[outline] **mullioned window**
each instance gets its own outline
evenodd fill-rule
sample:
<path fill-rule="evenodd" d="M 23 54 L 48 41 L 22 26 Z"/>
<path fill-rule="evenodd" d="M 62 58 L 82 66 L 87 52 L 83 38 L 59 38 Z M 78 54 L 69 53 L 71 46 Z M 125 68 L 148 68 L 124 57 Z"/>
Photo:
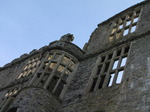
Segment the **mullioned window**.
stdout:
<path fill-rule="evenodd" d="M 124 74 L 125 67 L 127 60 L 128 54 L 130 47 L 129 45 L 125 46 L 124 46 L 113 51 L 103 54 L 99 55 L 98 59 L 97 59 L 95 68 L 93 69 L 91 77 L 89 83 L 88 91 L 94 91 L 105 87 L 109 87 L 114 85 L 116 84 L 120 84 L 122 82 Z"/>
<path fill-rule="evenodd" d="M 110 36 L 109 37 L 109 42 L 111 42 L 127 35 L 136 31 L 137 26 L 140 16 L 141 12 L 141 8 L 137 8 L 139 9 L 136 9 L 133 11 L 129 13 L 124 16 L 120 17 L 115 21 L 112 23 Z"/>

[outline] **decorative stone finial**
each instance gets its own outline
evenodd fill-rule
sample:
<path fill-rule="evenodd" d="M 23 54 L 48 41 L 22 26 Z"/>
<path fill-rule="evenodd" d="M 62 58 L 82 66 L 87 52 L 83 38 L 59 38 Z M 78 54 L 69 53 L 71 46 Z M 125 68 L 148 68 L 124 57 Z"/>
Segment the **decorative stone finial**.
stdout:
<path fill-rule="evenodd" d="M 60 39 L 60 41 L 64 41 L 71 42 L 74 40 L 73 34 L 67 33 L 69 34 L 63 35 Z"/>

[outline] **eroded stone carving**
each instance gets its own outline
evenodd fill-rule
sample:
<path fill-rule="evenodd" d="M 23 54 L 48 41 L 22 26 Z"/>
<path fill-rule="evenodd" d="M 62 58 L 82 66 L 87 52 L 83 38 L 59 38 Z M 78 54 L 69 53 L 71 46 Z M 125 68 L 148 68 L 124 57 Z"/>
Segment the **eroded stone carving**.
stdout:
<path fill-rule="evenodd" d="M 63 35 L 60 39 L 60 41 L 64 41 L 71 42 L 74 40 L 73 34 L 67 33 L 69 34 Z"/>

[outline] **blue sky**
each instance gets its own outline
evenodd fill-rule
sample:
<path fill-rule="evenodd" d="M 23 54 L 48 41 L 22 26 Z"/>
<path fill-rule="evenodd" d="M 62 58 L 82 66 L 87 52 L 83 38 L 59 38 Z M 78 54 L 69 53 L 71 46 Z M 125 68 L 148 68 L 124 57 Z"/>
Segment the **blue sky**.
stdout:
<path fill-rule="evenodd" d="M 59 39 L 63 35 L 69 33 L 74 34 L 75 39 L 73 43 L 77 45 L 82 48 L 89 39 L 91 34 L 97 26 L 100 23 L 114 15 L 133 5 L 144 0 L 0 0 L 0 67 L 10 62 L 14 59 L 25 53 L 28 53 L 34 49 L 38 49 L 43 46 L 47 45 L 51 42 Z"/>

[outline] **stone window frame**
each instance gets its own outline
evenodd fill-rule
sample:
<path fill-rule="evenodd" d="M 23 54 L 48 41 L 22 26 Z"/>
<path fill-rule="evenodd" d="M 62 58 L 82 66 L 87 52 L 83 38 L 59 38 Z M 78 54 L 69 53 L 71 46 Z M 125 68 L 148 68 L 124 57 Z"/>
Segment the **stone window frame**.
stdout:
<path fill-rule="evenodd" d="M 29 83 L 28 87 L 29 86 L 31 86 L 31 85 L 44 88 L 45 89 L 46 89 L 55 96 L 61 100 L 62 100 L 65 93 L 68 88 L 73 77 L 75 73 L 79 63 L 77 59 L 75 57 L 68 53 L 64 51 L 60 50 L 52 50 L 48 52 L 47 53 L 39 68 Z M 59 86 L 59 83 L 63 80 L 62 78 L 65 72 L 66 72 L 65 70 L 68 70 L 68 67 L 70 71 L 71 69 L 71 73 L 66 80 L 66 82 L 64 81 L 62 82 L 65 82 L 65 85 L 62 90 L 60 94 L 58 95 L 55 94 L 55 92 Z M 53 90 L 51 91 L 48 90 L 49 86 L 49 85 L 53 78 L 58 78 L 56 85 L 53 86 L 55 86 Z M 61 71 L 60 65 L 61 66 L 65 67 L 64 68 L 64 71 L 63 69 L 60 76 L 56 76 L 56 71 L 60 70 Z M 70 68 L 69 67 L 70 62 L 74 62 L 75 66 L 74 65 L 74 69 Z M 69 59 L 68 63 L 63 63 L 64 57 Z M 59 57 L 58 61 L 57 58 L 55 60 L 55 56 L 58 54 L 60 54 Z M 55 67 L 52 66 L 52 64 L 54 64 L 55 62 Z M 49 67 L 53 67 L 52 68 L 49 72 L 48 70 L 51 68 Z M 45 81 L 42 81 L 43 80 Z"/>
<path fill-rule="evenodd" d="M 94 68 L 91 75 L 87 86 L 86 93 L 91 92 L 104 88 L 116 85 L 122 83 L 123 79 L 124 79 L 125 73 L 124 74 L 125 68 L 128 60 L 127 56 L 128 57 L 130 50 L 130 44 L 128 44 L 126 45 L 120 46 L 119 48 L 111 50 L 111 51 L 104 53 L 99 55 Z M 120 81 L 119 79 L 120 77 L 118 76 L 120 71 L 123 71 L 121 75 L 122 75 Z M 117 67 L 115 63 L 118 59 L 118 62 Z M 126 57 L 125 64 L 123 60 L 124 59 L 125 59 Z M 123 62 L 124 64 L 121 67 L 121 65 Z M 113 70 L 113 68 L 115 65 L 116 67 Z M 114 76 L 113 77 L 110 75 L 114 74 Z M 115 82 L 118 80 L 119 80 L 119 82 Z"/>
<path fill-rule="evenodd" d="M 35 72 L 40 64 L 40 55 L 38 55 L 40 54 L 36 55 L 32 57 L 29 59 L 28 60 L 25 66 L 19 75 L 16 80 L 20 80 L 18 79 L 23 78 L 35 73 Z"/>
<path fill-rule="evenodd" d="M 123 38 L 123 37 L 136 31 L 141 15 L 142 9 L 142 7 L 138 7 L 138 8 L 133 9 L 133 11 L 130 11 L 122 16 L 113 21 L 111 26 L 110 31 L 111 31 L 108 39 L 109 42 L 112 42 L 118 39 Z"/>

